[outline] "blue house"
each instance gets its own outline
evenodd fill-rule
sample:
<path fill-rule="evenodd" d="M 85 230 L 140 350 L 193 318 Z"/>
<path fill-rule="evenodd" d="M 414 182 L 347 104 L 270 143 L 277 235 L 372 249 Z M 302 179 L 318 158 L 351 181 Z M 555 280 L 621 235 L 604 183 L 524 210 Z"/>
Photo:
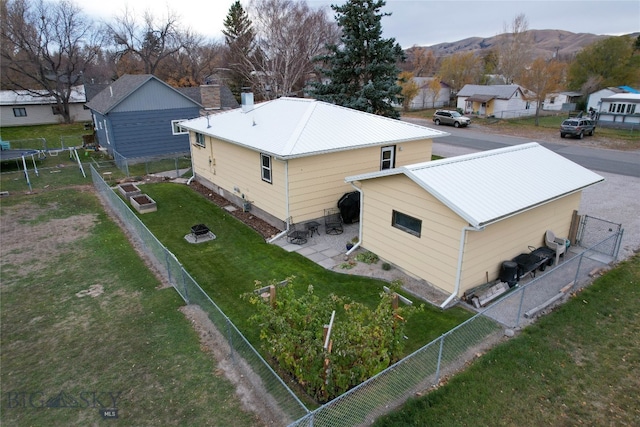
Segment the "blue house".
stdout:
<path fill-rule="evenodd" d="M 152 75 L 124 75 L 94 96 L 86 105 L 91 111 L 97 140 L 99 144 L 118 160 L 157 156 L 172 154 L 189 153 L 189 136 L 187 131 L 183 131 L 177 124 L 181 120 L 198 117 L 203 105 Z"/>

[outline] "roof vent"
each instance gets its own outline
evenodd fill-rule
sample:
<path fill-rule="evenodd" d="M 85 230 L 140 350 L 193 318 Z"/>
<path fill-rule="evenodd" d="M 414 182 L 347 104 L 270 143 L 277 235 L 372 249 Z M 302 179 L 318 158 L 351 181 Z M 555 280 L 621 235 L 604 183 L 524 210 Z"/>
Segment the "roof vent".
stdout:
<path fill-rule="evenodd" d="M 254 100 L 254 98 L 253 93 L 248 92 L 246 93 L 241 93 L 241 98 L 242 110 L 244 113 L 249 112 L 253 110 Z"/>

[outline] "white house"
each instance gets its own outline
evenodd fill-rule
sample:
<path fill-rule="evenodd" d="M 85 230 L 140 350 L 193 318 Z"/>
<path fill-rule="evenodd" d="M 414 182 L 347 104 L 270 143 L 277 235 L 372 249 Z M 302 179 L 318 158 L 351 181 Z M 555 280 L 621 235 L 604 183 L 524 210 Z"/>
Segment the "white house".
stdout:
<path fill-rule="evenodd" d="M 415 98 L 413 98 L 409 106 L 409 110 L 418 110 L 430 108 L 440 108 L 448 105 L 451 94 L 451 88 L 440 80 L 436 90 L 432 89 L 433 77 L 413 77 L 413 81 L 418 85 L 419 89 L 418 93 Z"/>
<path fill-rule="evenodd" d="M 60 110 L 53 96 L 48 96 L 46 91 L 40 90 L 29 91 L 23 90 L 4 90 L 0 92 L 0 126 L 4 127 L 13 126 L 23 126 L 61 123 L 63 120 Z M 72 87 L 69 109 L 72 121 L 76 122 L 91 121 L 91 114 L 89 110 L 84 107 L 86 100 L 84 85 Z"/>
<path fill-rule="evenodd" d="M 578 100 L 582 96 L 581 92 L 571 91 L 567 91 L 563 92 L 557 92 L 551 93 L 546 96 L 543 104 L 542 109 L 548 111 L 575 111 Z"/>
<path fill-rule="evenodd" d="M 618 87 L 608 87 L 597 91 L 590 94 L 587 101 L 587 111 L 592 109 L 597 112 L 601 110 L 601 104 L 603 98 L 607 98 L 611 96 L 616 94 L 633 93 L 639 93 L 636 90 L 627 86 L 622 86 Z"/>
<path fill-rule="evenodd" d="M 477 85 L 467 84 L 457 93 L 457 108 L 462 110 L 467 114 L 475 114 L 483 116 L 494 116 L 500 118 L 510 118 L 535 115 L 536 106 L 536 102 L 527 96 L 528 91 L 522 87 L 514 84 L 508 85 Z"/>
<path fill-rule="evenodd" d="M 640 94 L 634 93 L 619 93 L 610 96 L 601 98 L 600 108 L 597 110 L 599 123 L 610 122 L 622 125 L 638 125 L 640 122 Z"/>

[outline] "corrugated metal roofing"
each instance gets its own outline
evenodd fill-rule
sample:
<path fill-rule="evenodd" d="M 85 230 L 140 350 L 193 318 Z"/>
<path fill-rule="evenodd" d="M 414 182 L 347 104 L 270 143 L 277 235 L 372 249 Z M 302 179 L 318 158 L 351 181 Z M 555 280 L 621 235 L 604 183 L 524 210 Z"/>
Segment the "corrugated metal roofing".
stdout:
<path fill-rule="evenodd" d="M 257 104 L 249 112 L 244 112 L 242 108 L 182 122 L 181 127 L 281 158 L 294 158 L 372 146 L 392 144 L 413 140 L 428 139 L 450 135 L 445 132 L 401 121 L 359 111 L 312 99 L 283 97 L 275 100 Z"/>
<path fill-rule="evenodd" d="M 32 105 L 55 104 L 56 102 L 54 97 L 48 95 L 49 91 L 39 90 L 30 91 L 24 90 L 4 90 L 0 92 L 0 105 Z M 84 86 L 81 85 L 72 87 L 70 98 L 70 103 L 84 103 L 86 100 Z"/>
<path fill-rule="evenodd" d="M 479 228 L 575 192 L 604 180 L 601 176 L 535 143 L 530 143 L 408 166 L 395 169 L 345 178 L 347 182 L 359 181 L 394 174 L 404 174 L 415 182 L 467 221 L 471 225 Z"/>
<path fill-rule="evenodd" d="M 620 94 L 616 94 L 606 97 L 602 98 L 602 101 L 621 101 L 636 102 L 640 102 L 640 94 L 630 93 L 618 93 Z"/>

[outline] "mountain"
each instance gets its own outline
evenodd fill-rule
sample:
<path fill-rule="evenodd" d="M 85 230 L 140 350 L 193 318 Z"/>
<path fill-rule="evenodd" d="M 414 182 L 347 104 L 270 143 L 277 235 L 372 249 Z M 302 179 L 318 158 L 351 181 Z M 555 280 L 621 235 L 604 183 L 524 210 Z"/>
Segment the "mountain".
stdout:
<path fill-rule="evenodd" d="M 528 32 L 533 41 L 533 53 L 534 57 L 552 57 L 555 53 L 561 58 L 573 58 L 575 54 L 585 47 L 597 41 L 611 36 L 586 33 L 573 33 L 568 31 L 558 30 L 529 30 Z M 482 55 L 492 48 L 498 48 L 505 38 L 503 34 L 487 38 L 471 37 L 456 42 L 446 43 L 442 43 L 430 46 L 423 46 L 424 49 L 433 51 L 436 57 L 442 57 L 461 52 L 475 52 Z M 640 33 L 629 34 L 635 39 Z"/>

